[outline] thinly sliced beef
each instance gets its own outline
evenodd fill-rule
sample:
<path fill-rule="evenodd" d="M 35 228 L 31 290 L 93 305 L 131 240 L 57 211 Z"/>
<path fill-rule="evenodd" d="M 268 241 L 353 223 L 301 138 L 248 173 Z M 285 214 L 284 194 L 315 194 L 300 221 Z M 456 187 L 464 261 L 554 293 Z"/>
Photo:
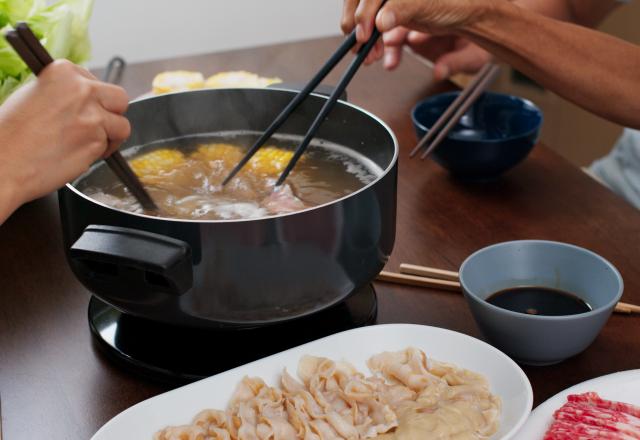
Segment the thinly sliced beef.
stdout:
<path fill-rule="evenodd" d="M 630 404 L 603 399 L 597 394 L 593 392 L 568 396 L 568 401 L 554 413 L 554 421 L 546 433 L 543 440 L 593 440 L 597 439 L 626 440 L 635 440 L 640 439 L 640 408 Z"/>

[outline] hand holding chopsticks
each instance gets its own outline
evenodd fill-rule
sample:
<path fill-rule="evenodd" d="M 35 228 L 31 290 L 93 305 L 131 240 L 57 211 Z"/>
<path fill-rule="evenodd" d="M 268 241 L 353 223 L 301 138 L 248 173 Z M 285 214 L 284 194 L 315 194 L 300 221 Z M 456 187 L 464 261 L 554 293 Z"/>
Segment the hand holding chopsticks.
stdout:
<path fill-rule="evenodd" d="M 458 272 L 439 269 L 424 266 L 402 263 L 400 266 L 400 273 L 382 271 L 378 276 L 376 280 L 404 285 L 462 292 Z M 615 313 L 625 314 L 640 313 L 640 306 L 622 302 L 618 302 L 614 310 Z"/>
<path fill-rule="evenodd" d="M 7 32 L 5 37 L 32 71 L 36 75 L 40 75 L 49 64 L 53 63 L 53 59 L 42 45 L 26 23 L 19 23 L 14 30 Z M 106 160 L 109 166 L 123 182 L 145 209 L 156 211 L 157 207 L 141 184 L 137 177 L 130 168 L 124 159 L 117 150 Z"/>
<path fill-rule="evenodd" d="M 354 29 L 336 51 L 307 84 L 282 111 L 267 128 L 225 179 L 223 185 L 227 184 L 291 115 L 297 108 L 356 44 L 356 34 Z M 360 49 L 357 55 L 341 78 L 333 93 L 329 97 L 312 123 L 302 141 L 296 149 L 292 158 L 279 177 L 276 183 L 276 187 L 283 183 L 311 142 L 327 116 L 331 111 L 353 77 L 375 45 L 380 36 L 380 32 L 374 28 L 372 36 Z M 387 1 L 383 0 L 381 7 Z"/>

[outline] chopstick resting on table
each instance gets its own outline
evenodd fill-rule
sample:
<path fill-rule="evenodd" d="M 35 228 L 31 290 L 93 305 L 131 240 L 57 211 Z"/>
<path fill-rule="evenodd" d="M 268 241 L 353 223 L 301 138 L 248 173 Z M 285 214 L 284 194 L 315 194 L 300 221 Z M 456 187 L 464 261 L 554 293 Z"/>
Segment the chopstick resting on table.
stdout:
<path fill-rule="evenodd" d="M 412 286 L 429 288 L 453 291 L 461 293 L 462 289 L 459 280 L 459 272 L 403 263 L 400 266 L 400 273 L 384 271 L 380 272 L 376 279 L 380 281 Z M 622 302 L 618 302 L 614 310 L 615 313 L 624 314 L 632 314 L 636 313 L 640 314 L 640 306 Z"/>
<path fill-rule="evenodd" d="M 420 159 L 425 159 L 447 136 L 469 109 L 490 85 L 496 76 L 499 70 L 498 66 L 492 63 L 488 63 L 483 67 L 473 79 L 460 93 L 447 109 L 419 142 L 411 152 L 409 157 L 413 157 L 419 152 L 424 149 Z"/>
<path fill-rule="evenodd" d="M 382 281 L 413 286 L 456 291 L 461 291 L 461 287 L 459 282 L 434 278 L 390 272 L 386 271 L 381 271 L 376 279 Z"/>
<path fill-rule="evenodd" d="M 264 144 L 291 115 L 297 108 L 357 43 L 355 29 L 344 41 L 335 52 L 307 84 L 282 111 L 248 151 L 221 184 L 226 185 L 242 168 Z M 339 81 L 335 89 L 323 106 L 309 128 L 302 141 L 296 149 L 293 156 L 279 177 L 275 185 L 277 187 L 281 186 L 300 158 L 312 140 L 327 116 L 331 111 L 355 74 L 373 47 L 380 36 L 380 32 L 375 27 L 372 34 L 368 41 L 363 45 Z M 379 7 L 385 6 L 386 0 Z"/>
<path fill-rule="evenodd" d="M 37 76 L 50 64 L 54 61 L 52 58 L 26 23 L 18 23 L 14 30 L 10 30 L 5 34 L 5 38 L 27 65 L 33 73 Z M 119 151 L 116 151 L 109 157 L 105 159 L 109 167 L 129 190 L 146 211 L 158 211 L 158 208 L 140 181 Z"/>

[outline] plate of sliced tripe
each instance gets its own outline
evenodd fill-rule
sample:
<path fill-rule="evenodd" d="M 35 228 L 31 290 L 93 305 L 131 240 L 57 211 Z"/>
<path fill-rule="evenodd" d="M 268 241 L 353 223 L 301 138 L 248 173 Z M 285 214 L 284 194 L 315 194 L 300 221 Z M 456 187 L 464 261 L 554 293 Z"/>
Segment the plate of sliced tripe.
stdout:
<path fill-rule="evenodd" d="M 423 439 L 428 438 L 513 439 L 530 414 L 533 398 L 530 383 L 520 367 L 507 356 L 489 344 L 464 334 L 436 327 L 404 324 L 391 324 L 358 328 L 329 336 L 216 375 L 157 396 L 134 405 L 109 421 L 93 436 L 91 440 L 146 440 L 293 439 Z M 202 350 L 216 352 L 216 340 Z"/>

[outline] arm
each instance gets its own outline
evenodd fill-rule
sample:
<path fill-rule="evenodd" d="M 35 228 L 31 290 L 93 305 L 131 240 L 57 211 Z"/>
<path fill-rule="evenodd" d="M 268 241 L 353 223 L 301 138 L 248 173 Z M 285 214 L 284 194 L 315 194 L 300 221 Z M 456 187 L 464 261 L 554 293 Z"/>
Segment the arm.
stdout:
<path fill-rule="evenodd" d="M 459 29 L 462 34 L 556 93 L 590 111 L 620 124 L 640 128 L 640 81 L 637 75 L 640 70 L 640 47 L 599 32 L 569 23 L 557 21 L 514 6 L 505 2 L 497 2 L 495 6 L 487 9 L 480 20 L 475 20 Z"/>
<path fill-rule="evenodd" d="M 364 40 L 369 36 L 374 24 L 383 32 L 402 26 L 419 31 L 438 35 L 450 33 L 470 39 L 559 95 L 595 113 L 618 123 L 634 127 L 640 127 L 640 83 L 636 75 L 640 70 L 640 48 L 608 35 L 569 23 L 558 21 L 524 9 L 505 0 L 389 0 L 382 10 L 378 12 L 381 0 L 360 0 L 355 13 L 355 23 L 361 27 L 360 37 Z"/>
<path fill-rule="evenodd" d="M 492 59 L 491 54 L 474 44 L 455 35 L 435 36 L 416 31 L 409 31 L 401 26 L 384 34 L 384 67 L 389 70 L 393 70 L 400 64 L 402 56 L 402 50 L 405 45 L 409 47 L 416 53 L 434 62 L 434 77 L 436 81 L 447 79 L 450 75 L 461 73 L 474 73 Z M 513 0 L 514 3 L 524 8 L 552 18 L 591 27 L 597 24 L 622 2 L 618 0 Z M 357 3 L 353 0 L 345 0 L 345 15 L 343 19 L 343 31 L 348 34 L 355 25 L 354 14 Z"/>
<path fill-rule="evenodd" d="M 589 27 L 593 27 L 598 24 L 617 7 L 620 6 L 620 2 L 616 0 L 515 0 L 514 3 L 528 10 L 553 18 Z"/>
<path fill-rule="evenodd" d="M 129 136 L 130 128 L 128 121 L 121 115 L 127 108 L 128 100 L 126 93 L 119 87 L 99 82 L 85 70 L 67 61 L 57 61 L 45 69 L 39 77 L 16 92 L 0 107 L 0 149 L 2 156 L 0 163 L 0 225 L 19 206 L 58 188 L 84 172 L 94 161 L 115 151 L 123 140 Z"/>

